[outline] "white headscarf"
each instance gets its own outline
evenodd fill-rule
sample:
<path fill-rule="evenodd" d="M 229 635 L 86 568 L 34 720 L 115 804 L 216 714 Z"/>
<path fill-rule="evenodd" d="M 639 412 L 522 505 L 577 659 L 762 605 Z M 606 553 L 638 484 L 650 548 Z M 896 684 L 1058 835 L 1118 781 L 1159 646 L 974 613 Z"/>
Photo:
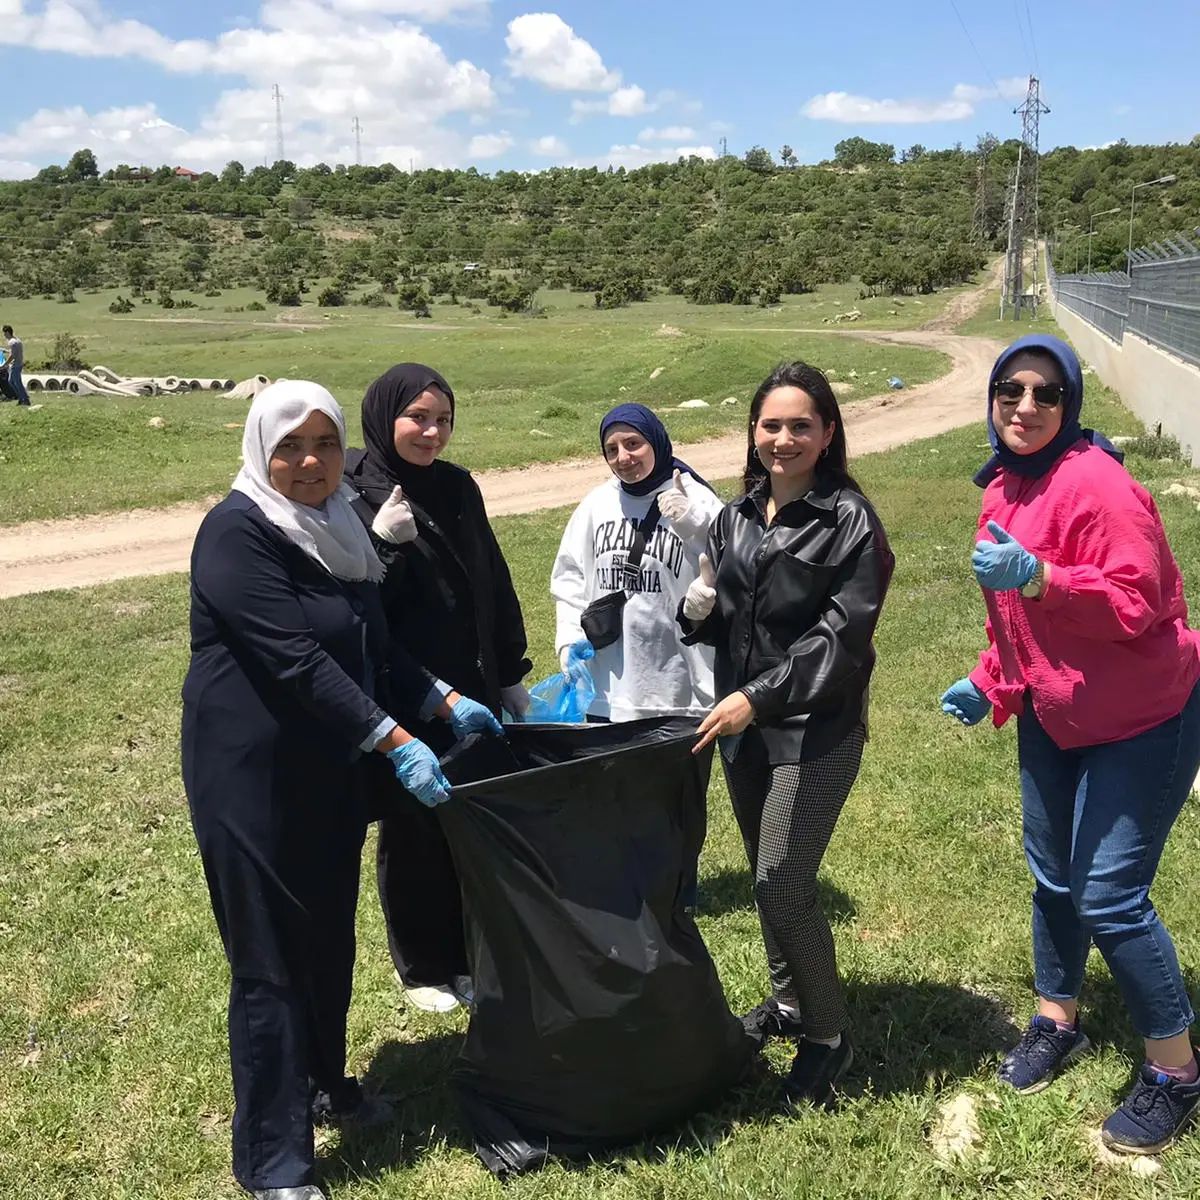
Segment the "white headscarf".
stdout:
<path fill-rule="evenodd" d="M 373 547 L 367 530 L 350 505 L 355 493 L 342 481 L 320 510 L 291 500 L 271 486 L 268 463 L 280 441 L 318 411 L 327 415 L 335 424 L 343 452 L 347 443 L 344 416 L 334 397 L 321 385 L 306 381 L 280 380 L 259 392 L 249 410 L 243 436 L 243 465 L 232 486 L 255 502 L 270 522 L 282 531 L 286 537 L 340 579 L 351 581 L 380 581 L 385 570 Z"/>

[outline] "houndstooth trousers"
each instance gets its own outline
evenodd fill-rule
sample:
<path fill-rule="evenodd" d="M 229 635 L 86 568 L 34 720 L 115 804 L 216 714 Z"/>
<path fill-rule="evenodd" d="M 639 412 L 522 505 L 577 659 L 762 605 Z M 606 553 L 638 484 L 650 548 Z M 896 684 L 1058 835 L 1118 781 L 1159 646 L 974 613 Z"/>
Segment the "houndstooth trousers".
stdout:
<path fill-rule="evenodd" d="M 837 971 L 835 950 L 829 924 L 817 900 L 817 869 L 859 770 L 865 741 L 864 727 L 860 723 L 831 751 L 812 760 L 770 765 L 762 738 L 753 727 L 746 731 L 733 762 L 722 760 L 735 814 L 742 835 L 754 881 L 754 892 L 769 964 L 774 998 L 799 1010 L 805 1031 L 811 1038 L 833 1038 L 844 1030 L 848 1022 L 844 993 Z"/>

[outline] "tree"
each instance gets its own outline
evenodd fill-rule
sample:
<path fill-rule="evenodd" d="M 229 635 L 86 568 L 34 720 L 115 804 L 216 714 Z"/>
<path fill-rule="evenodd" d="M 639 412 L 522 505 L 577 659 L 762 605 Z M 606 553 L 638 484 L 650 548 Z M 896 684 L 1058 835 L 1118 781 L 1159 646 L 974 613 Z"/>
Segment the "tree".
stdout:
<path fill-rule="evenodd" d="M 835 160 L 840 166 L 850 167 L 892 162 L 895 156 L 895 148 L 893 144 L 871 142 L 861 137 L 855 136 L 838 142 L 835 146 Z"/>
<path fill-rule="evenodd" d="M 780 159 L 783 165 L 790 170 L 798 165 L 798 159 L 792 147 L 785 143 L 780 150 Z"/>
<path fill-rule="evenodd" d="M 907 149 L 901 152 L 900 158 L 900 162 L 905 163 L 914 162 L 925 156 L 927 152 L 925 146 L 919 143 L 916 143 Z"/>
<path fill-rule="evenodd" d="M 986 159 L 999 147 L 1000 141 L 997 136 L 989 132 L 985 132 L 977 137 L 976 148 L 976 153 L 981 157 Z"/>
<path fill-rule="evenodd" d="M 239 186 L 245 178 L 245 169 L 242 163 L 236 160 L 230 160 L 220 174 L 220 182 L 226 186 Z"/>
<path fill-rule="evenodd" d="M 769 151 L 759 145 L 755 145 L 746 151 L 742 161 L 751 170 L 760 174 L 770 174 L 774 172 L 775 165 Z"/>
<path fill-rule="evenodd" d="M 68 182 L 80 182 L 99 178 L 99 170 L 94 153 L 89 149 L 79 149 L 72 155 L 65 169 L 65 175 Z"/>

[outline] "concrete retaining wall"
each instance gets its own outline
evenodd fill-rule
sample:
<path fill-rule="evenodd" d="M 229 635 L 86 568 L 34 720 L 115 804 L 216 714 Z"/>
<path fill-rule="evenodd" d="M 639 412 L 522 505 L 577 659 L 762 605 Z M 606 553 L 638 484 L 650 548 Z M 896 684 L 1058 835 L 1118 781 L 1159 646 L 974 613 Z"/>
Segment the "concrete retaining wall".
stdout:
<path fill-rule="evenodd" d="M 1163 432 L 1178 439 L 1193 466 L 1200 467 L 1200 369 L 1170 355 L 1133 334 L 1126 333 L 1121 344 L 1116 343 L 1064 306 L 1052 300 L 1055 319 L 1067 334 L 1085 362 L 1091 366 L 1105 385 L 1114 390 L 1151 431 L 1161 422 Z"/>

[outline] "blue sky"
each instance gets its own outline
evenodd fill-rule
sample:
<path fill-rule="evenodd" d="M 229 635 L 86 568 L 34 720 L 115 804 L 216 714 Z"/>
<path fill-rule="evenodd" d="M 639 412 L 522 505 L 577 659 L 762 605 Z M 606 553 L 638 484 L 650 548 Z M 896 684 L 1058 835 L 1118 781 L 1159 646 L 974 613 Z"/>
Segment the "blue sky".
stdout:
<path fill-rule="evenodd" d="M 363 124 L 363 161 L 391 160 L 398 165 L 533 169 L 556 164 L 637 165 L 686 153 L 715 154 L 723 136 L 733 154 L 759 143 L 775 153 L 787 142 L 804 163 L 829 158 L 837 141 L 855 134 L 904 146 L 972 145 L 980 132 L 1019 135 L 1014 109 L 1030 73 L 1038 74 L 1051 113 L 1042 119 L 1042 146 L 1188 140 L 1200 131 L 1200 2 L 1160 0 L 1139 6 L 1102 0 L 1036 4 L 1027 0 L 822 3 L 610 0 L 521 3 L 491 0 L 0 0 L 5 107 L 0 122 L 0 177 L 18 178 L 89 145 L 105 168 L 124 162 L 218 168 L 232 157 L 250 166 L 277 157 L 272 83 L 284 91 L 285 155 L 303 165 L 354 161 L 353 117 Z"/>

